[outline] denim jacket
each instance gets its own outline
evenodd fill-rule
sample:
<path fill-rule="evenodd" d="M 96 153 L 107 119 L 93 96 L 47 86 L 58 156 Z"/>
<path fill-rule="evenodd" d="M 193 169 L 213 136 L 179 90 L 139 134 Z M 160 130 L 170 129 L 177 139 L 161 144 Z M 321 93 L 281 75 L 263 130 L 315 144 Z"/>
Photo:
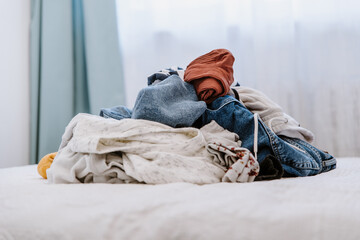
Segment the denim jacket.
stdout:
<path fill-rule="evenodd" d="M 336 167 L 336 159 L 326 152 L 322 151 L 302 140 L 294 138 L 280 137 L 273 132 L 259 119 L 258 122 L 257 145 L 258 153 L 258 162 L 261 163 L 268 154 L 274 155 L 280 162 L 287 176 L 305 176 L 314 175 L 319 173 L 328 171 Z M 222 127 L 230 131 L 237 133 L 242 142 L 242 146 L 250 150 L 254 149 L 254 127 L 255 129 L 254 115 L 243 105 L 237 100 L 231 96 L 227 95 L 219 98 L 207 106 L 208 108 L 200 118 L 195 122 L 196 127 L 200 127 L 214 120 Z"/>

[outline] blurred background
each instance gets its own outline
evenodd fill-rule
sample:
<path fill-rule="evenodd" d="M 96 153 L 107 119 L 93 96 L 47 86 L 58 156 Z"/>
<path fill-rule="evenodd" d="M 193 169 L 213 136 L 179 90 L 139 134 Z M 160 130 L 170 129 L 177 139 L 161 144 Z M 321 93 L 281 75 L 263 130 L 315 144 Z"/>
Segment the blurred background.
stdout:
<path fill-rule="evenodd" d="M 139 90 L 147 86 L 147 76 L 161 69 L 173 66 L 185 67 L 195 58 L 217 48 L 228 48 L 235 57 L 234 70 L 235 82 L 260 90 L 277 103 L 304 127 L 310 129 L 316 136 L 315 145 L 330 152 L 337 157 L 360 156 L 360 2 L 353 0 L 145 0 L 15 0 L 0 2 L 0 27 L 2 34 L 0 41 L 0 71 L 1 87 L 0 104 L 1 110 L 0 167 L 15 166 L 38 162 L 45 154 L 57 151 L 67 123 L 77 112 L 99 113 L 100 108 L 125 105 L 132 109 Z"/>

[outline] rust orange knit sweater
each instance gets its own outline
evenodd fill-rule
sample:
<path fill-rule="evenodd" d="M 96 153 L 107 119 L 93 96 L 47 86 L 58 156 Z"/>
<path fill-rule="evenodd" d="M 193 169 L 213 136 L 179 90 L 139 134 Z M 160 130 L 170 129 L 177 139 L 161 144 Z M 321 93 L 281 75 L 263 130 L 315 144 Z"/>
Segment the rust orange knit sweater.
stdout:
<path fill-rule="evenodd" d="M 225 49 L 216 49 L 201 56 L 192 61 L 187 67 L 185 71 L 184 77 L 184 81 L 188 82 L 193 84 L 200 101 L 201 100 L 204 101 L 208 104 L 215 100 L 217 98 L 225 95 L 230 91 L 230 87 L 234 80 L 233 73 L 233 64 L 235 59 L 231 52 Z"/>

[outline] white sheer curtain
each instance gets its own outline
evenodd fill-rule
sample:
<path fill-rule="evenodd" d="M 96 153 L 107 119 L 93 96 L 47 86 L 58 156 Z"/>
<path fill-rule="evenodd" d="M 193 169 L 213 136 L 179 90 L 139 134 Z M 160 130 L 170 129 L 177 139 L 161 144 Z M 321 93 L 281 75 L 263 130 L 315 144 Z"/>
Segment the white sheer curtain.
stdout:
<path fill-rule="evenodd" d="M 356 0 L 182 0 L 118 0 L 118 13 L 119 31 L 123 52 L 127 97 L 127 105 L 131 108 L 140 89 L 146 86 L 146 79 L 148 75 L 160 69 L 176 65 L 185 68 L 189 62 L 199 56 L 216 48 L 228 48 L 235 56 L 234 72 L 235 78 L 241 85 L 255 88 L 262 91 L 279 104 L 305 127 L 313 131 L 316 136 L 315 145 L 337 156 L 360 156 L 360 3 Z"/>

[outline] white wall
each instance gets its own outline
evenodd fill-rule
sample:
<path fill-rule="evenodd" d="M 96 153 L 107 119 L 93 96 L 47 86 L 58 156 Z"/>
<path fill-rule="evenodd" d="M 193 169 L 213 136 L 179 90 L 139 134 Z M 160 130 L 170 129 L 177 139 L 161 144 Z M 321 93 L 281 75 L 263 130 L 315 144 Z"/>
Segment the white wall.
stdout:
<path fill-rule="evenodd" d="M 0 168 L 23 165 L 29 164 L 30 109 L 29 84 L 29 42 L 30 10 L 30 0 L 13 0 L 9 1 L 1 0 L 0 3 L 0 90 Z"/>

